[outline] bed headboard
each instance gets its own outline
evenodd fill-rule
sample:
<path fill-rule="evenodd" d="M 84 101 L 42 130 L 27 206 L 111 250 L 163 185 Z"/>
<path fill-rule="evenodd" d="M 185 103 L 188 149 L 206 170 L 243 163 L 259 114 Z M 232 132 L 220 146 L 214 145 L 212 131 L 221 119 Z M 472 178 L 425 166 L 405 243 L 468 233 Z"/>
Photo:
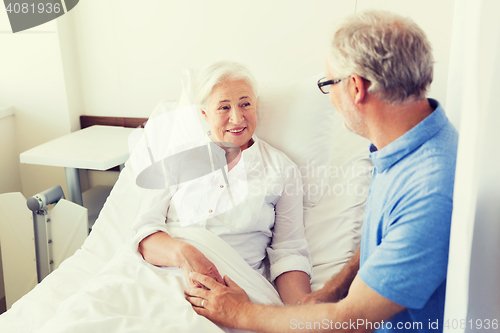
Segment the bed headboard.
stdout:
<path fill-rule="evenodd" d="M 83 129 L 95 125 L 115 126 L 131 128 L 144 127 L 144 124 L 147 122 L 148 118 L 117 117 L 93 116 L 81 115 L 80 120 L 81 129 Z"/>

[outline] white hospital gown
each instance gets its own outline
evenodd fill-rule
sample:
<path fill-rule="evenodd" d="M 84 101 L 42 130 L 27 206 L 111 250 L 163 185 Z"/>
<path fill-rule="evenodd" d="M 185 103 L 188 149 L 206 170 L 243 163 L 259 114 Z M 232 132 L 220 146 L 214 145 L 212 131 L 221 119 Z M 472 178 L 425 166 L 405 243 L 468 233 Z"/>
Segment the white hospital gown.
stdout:
<path fill-rule="evenodd" d="M 147 200 L 149 208 L 146 213 L 139 215 L 132 228 L 132 246 L 136 253 L 139 242 L 149 235 L 158 231 L 167 232 L 167 227 L 205 228 L 217 235 L 230 245 L 254 269 L 263 272 L 264 268 L 263 261 L 267 254 L 269 258 L 271 282 L 283 272 L 296 270 L 311 274 L 311 266 L 308 247 L 305 237 L 303 222 L 303 194 L 301 178 L 297 166 L 283 153 L 254 136 L 254 144 L 242 152 L 241 158 L 231 171 L 218 170 L 202 177 L 182 183 L 171 190 L 152 190 L 141 200 Z"/>

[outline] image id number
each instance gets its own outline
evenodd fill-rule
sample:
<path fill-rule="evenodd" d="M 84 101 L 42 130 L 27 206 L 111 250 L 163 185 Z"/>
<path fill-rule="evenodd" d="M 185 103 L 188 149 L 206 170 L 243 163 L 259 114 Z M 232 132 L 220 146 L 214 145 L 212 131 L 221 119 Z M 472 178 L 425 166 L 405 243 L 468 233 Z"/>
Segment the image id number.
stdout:
<path fill-rule="evenodd" d="M 486 319 L 477 319 L 475 320 L 471 319 L 467 321 L 464 319 L 460 320 L 456 319 L 447 319 L 444 323 L 443 327 L 446 328 L 459 329 L 457 328 L 463 329 L 467 328 L 481 330 L 497 330 L 499 326 L 498 319 L 492 319 L 494 320 Z"/>
<path fill-rule="evenodd" d="M 34 3 L 31 4 L 25 3 L 10 3 L 6 8 L 6 10 L 9 14 L 13 12 L 17 14 L 20 13 L 46 13 L 48 14 L 53 13 L 57 14 L 61 12 L 61 7 L 60 3 L 45 3 L 47 4 L 42 3 L 38 3 L 36 7 Z"/>

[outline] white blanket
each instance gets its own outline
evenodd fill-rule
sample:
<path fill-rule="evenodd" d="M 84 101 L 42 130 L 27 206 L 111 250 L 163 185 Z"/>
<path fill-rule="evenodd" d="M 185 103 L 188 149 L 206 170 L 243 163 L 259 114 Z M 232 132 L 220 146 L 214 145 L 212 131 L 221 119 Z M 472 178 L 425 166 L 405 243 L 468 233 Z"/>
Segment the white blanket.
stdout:
<path fill-rule="evenodd" d="M 133 253 L 128 247 L 123 247 L 107 265 L 80 290 L 60 304 L 55 315 L 43 326 L 39 332 L 166 332 L 236 332 L 225 328 L 220 328 L 205 318 L 196 314 L 189 303 L 185 300 L 184 291 L 187 287 L 181 270 L 177 268 L 161 268 L 146 263 L 137 253 Z M 189 243 L 197 248 L 216 265 L 221 275 L 227 275 L 245 290 L 253 302 L 281 305 L 280 297 L 274 288 L 264 277 L 254 270 L 227 244 L 217 236 L 201 228 L 176 228 L 168 231 L 173 237 Z"/>

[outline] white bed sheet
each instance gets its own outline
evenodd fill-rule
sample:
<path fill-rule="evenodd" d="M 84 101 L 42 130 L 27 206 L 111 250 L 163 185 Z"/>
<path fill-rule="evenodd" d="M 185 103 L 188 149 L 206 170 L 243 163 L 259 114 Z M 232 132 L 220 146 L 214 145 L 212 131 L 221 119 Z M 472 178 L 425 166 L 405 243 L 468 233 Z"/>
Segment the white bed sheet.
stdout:
<path fill-rule="evenodd" d="M 188 287 L 181 270 L 173 267 L 157 267 L 149 264 L 128 246 L 124 246 L 98 274 L 90 279 L 85 286 L 60 304 L 55 315 L 42 326 L 38 333 L 77 332 L 174 332 L 178 331 L 195 332 L 240 332 L 238 331 L 219 327 L 207 319 L 196 314 L 182 292 Z M 253 302 L 281 305 L 280 297 L 269 281 L 251 267 L 226 243 L 216 235 L 202 228 L 169 228 L 169 233 L 172 237 L 187 242 L 201 250 L 218 268 L 221 274 L 229 276 L 247 292 Z"/>
<path fill-rule="evenodd" d="M 159 268 L 145 262 L 137 252 L 133 252 L 128 243 L 130 225 L 141 210 L 139 197 L 151 190 L 144 190 L 136 186 L 130 168 L 126 167 L 121 173 L 90 235 L 77 253 L 65 261 L 30 292 L 15 303 L 10 310 L 0 316 L 0 332 L 107 332 L 153 332 L 160 331 L 239 332 L 217 326 L 194 312 L 182 293 L 187 287 L 181 271 L 176 268 Z M 203 229 L 195 228 L 176 228 L 168 231 L 172 236 L 192 244 L 202 251 L 218 268 L 221 274 L 229 276 L 245 290 L 254 302 L 281 305 L 280 297 L 270 282 L 252 268 L 227 244 L 217 236 Z"/>
<path fill-rule="evenodd" d="M 57 269 L 44 279 L 43 283 L 39 284 L 29 293 L 20 299 L 6 312 L 0 316 L 0 332 L 33 332 L 45 324 L 55 313 L 57 308 L 63 301 L 86 285 L 91 278 L 95 276 L 125 243 L 128 236 L 129 228 L 139 210 L 137 197 L 141 195 L 141 189 L 136 186 L 132 177 L 130 169 L 126 167 L 121 173 L 118 180 L 106 202 L 100 215 L 95 224 L 91 233 L 81 248 L 74 255 L 63 262 Z"/>

